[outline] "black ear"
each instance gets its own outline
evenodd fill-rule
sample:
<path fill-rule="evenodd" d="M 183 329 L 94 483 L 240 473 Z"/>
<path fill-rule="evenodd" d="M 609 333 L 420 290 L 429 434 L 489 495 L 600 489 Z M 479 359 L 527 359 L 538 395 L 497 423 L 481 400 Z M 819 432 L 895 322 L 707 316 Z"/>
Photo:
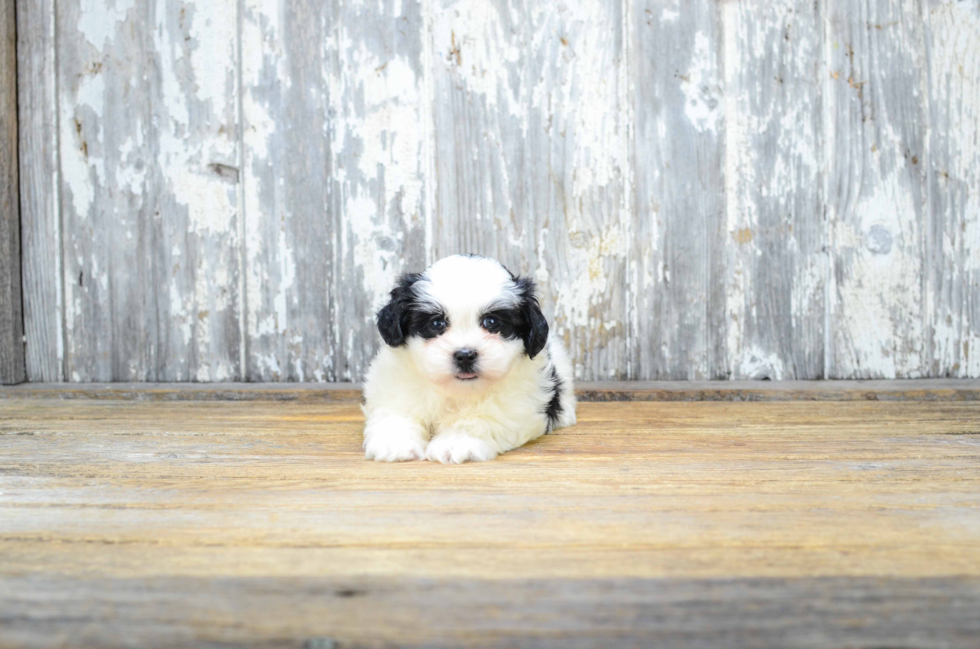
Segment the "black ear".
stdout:
<path fill-rule="evenodd" d="M 400 279 L 395 288 L 390 292 L 390 302 L 377 313 L 377 323 L 378 329 L 385 343 L 394 348 L 405 344 L 408 331 L 408 318 L 415 300 L 413 285 L 421 278 L 421 274 L 405 274 Z"/>
<path fill-rule="evenodd" d="M 526 353 L 533 359 L 545 346 L 548 339 L 549 325 L 541 310 L 535 294 L 535 284 L 531 279 L 518 277 L 514 279 L 521 298 L 520 309 L 523 322 L 521 332 Z"/>

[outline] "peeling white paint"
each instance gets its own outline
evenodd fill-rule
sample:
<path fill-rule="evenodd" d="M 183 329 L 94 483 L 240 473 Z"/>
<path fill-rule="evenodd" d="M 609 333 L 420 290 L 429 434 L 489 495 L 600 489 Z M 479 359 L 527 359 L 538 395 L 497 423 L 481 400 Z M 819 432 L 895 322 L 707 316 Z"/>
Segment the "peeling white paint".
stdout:
<path fill-rule="evenodd" d="M 940 285 L 927 295 L 933 346 L 930 361 L 932 371 L 957 377 L 980 377 L 980 147 L 980 64 L 980 5 L 974 2 L 945 2 L 933 7 L 928 24 L 930 44 L 930 78 L 932 82 L 932 106 L 930 135 L 941 145 L 933 149 L 931 201 L 934 211 L 933 218 L 944 224 L 941 240 L 932 243 L 941 250 Z"/>
<path fill-rule="evenodd" d="M 341 311 L 349 324 L 336 328 L 344 334 L 339 348 L 350 350 L 349 363 L 357 364 L 356 371 L 363 372 L 369 358 L 358 358 L 357 350 L 374 339 L 374 314 L 383 304 L 398 275 L 406 270 L 405 233 L 424 228 L 425 126 L 426 82 L 418 71 L 419 62 L 391 47 L 380 48 L 362 33 L 364 26 L 389 20 L 389 16 L 401 16 L 403 9 L 400 2 L 388 9 L 382 1 L 376 6 L 354 7 L 362 24 L 341 25 L 336 32 L 336 51 L 343 64 L 338 75 L 329 75 L 331 112 L 335 117 L 330 145 L 340 198 L 341 216 L 346 226 L 340 230 L 339 271 L 345 290 L 362 292 L 368 308 Z M 349 166 L 351 151 L 357 151 L 356 166 Z M 343 293 L 334 297 L 343 309 Z M 361 102 L 350 103 L 349 97 L 360 97 Z M 358 285 L 345 286 L 353 280 Z"/>
<path fill-rule="evenodd" d="M 89 43 L 101 50 L 112 40 L 119 23 L 126 21 L 129 13 L 135 6 L 135 0 L 78 0 L 79 17 L 77 26 L 79 31 Z"/>
<path fill-rule="evenodd" d="M 847 280 L 839 286 L 841 330 L 849 337 L 845 340 L 838 339 L 839 348 L 852 350 L 852 371 L 861 376 L 874 375 L 888 378 L 920 376 L 923 333 L 919 317 L 921 301 L 921 263 L 918 226 L 915 221 L 916 207 L 907 180 L 896 174 L 880 177 L 876 183 L 865 186 L 847 218 L 834 221 L 834 237 L 847 262 Z M 888 254 L 877 254 L 866 247 L 866 236 L 871 227 L 879 227 L 891 233 L 894 243 Z M 896 146 L 889 154 L 902 156 Z M 911 348 L 903 347 L 907 342 L 915 346 Z M 880 151 L 873 155 L 880 158 Z"/>
<path fill-rule="evenodd" d="M 715 81 L 718 77 L 717 52 L 708 35 L 702 31 L 695 34 L 694 45 L 690 66 L 682 78 L 681 88 L 686 98 L 686 115 L 690 122 L 700 130 L 717 131 L 722 112 L 722 94 Z M 727 3 L 723 6 L 726 16 L 733 14 L 734 5 Z"/>
<path fill-rule="evenodd" d="M 498 13 L 509 10 L 509 5 L 497 5 L 487 2 L 462 2 L 434 8 L 431 24 L 432 36 L 436 58 L 447 68 L 452 69 L 469 91 L 480 95 L 490 109 L 521 118 L 524 114 L 519 94 L 512 92 L 510 84 L 498 82 L 500 74 L 521 61 L 523 54 L 519 41 L 513 38 L 508 26 L 521 23 L 522 15 L 502 15 Z"/>
<path fill-rule="evenodd" d="M 105 176 L 104 157 L 97 153 L 96 144 L 104 140 L 104 130 L 101 117 L 104 113 L 105 82 L 101 75 L 86 75 L 79 78 L 77 92 L 72 101 L 61 101 L 60 132 L 60 152 L 62 180 L 71 193 L 73 210 L 81 218 L 88 218 L 95 198 L 95 183 L 103 184 Z M 91 115 L 96 116 L 94 123 Z"/>

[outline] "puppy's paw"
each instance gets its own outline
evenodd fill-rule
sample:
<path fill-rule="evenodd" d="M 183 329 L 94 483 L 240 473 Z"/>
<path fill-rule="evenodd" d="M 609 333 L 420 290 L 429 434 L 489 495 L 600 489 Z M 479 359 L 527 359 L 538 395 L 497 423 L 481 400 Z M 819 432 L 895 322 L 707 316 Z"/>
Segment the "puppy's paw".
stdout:
<path fill-rule="evenodd" d="M 451 463 L 458 464 L 470 461 L 486 461 L 494 459 L 498 454 L 495 446 L 490 442 L 459 433 L 443 433 L 432 439 L 426 449 L 426 459 L 447 464 Z"/>
<path fill-rule="evenodd" d="M 363 445 L 366 459 L 371 460 L 389 462 L 395 462 L 425 459 L 426 443 L 419 429 L 409 423 L 388 420 L 369 425 L 365 433 L 365 437 Z"/>

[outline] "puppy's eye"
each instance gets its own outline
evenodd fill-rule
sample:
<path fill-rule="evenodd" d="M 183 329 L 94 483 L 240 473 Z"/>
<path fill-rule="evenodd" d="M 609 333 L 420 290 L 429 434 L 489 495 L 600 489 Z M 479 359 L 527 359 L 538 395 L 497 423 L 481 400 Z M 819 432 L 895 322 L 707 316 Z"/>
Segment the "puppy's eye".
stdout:
<path fill-rule="evenodd" d="M 447 323 L 445 319 L 437 318 L 430 321 L 430 326 L 434 331 L 440 332 L 446 329 Z"/>
<path fill-rule="evenodd" d="M 490 316 L 485 316 L 481 322 L 481 326 L 489 332 L 493 333 L 499 329 L 499 322 L 496 317 Z"/>

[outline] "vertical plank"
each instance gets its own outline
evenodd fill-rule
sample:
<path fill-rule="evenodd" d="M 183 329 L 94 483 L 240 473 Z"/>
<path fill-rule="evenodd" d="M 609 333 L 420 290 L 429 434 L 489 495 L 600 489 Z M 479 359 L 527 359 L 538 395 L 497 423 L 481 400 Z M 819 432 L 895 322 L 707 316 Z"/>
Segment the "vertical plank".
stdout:
<path fill-rule="evenodd" d="M 929 49 L 930 107 L 930 131 L 929 190 L 933 219 L 929 240 L 929 299 L 926 304 L 931 320 L 926 336 L 930 344 L 929 371 L 930 376 L 980 377 L 980 38 L 980 3 L 932 0 L 928 4 L 926 43 Z"/>
<path fill-rule="evenodd" d="M 805 3 L 794 0 L 776 0 L 763 3 L 744 1 L 724 3 L 726 116 L 726 242 L 729 272 L 725 273 L 727 338 L 726 351 L 730 377 L 740 379 L 818 379 L 824 375 L 825 282 L 827 263 L 821 189 L 822 140 L 823 22 L 818 3 Z"/>
<path fill-rule="evenodd" d="M 21 259 L 20 255 L 18 159 L 16 20 L 14 3 L 6 2 L 0 9 L 0 383 L 9 384 L 23 382 L 25 374 L 21 288 Z"/>
<path fill-rule="evenodd" d="M 254 381 L 301 380 L 307 377 L 334 379 L 336 347 L 332 328 L 333 267 L 336 248 L 331 199 L 330 109 L 328 80 L 332 64 L 327 44 L 334 28 L 333 3 L 308 1 L 286 3 L 275 0 L 245 0 L 242 29 L 242 110 L 244 134 L 244 181 L 246 304 L 246 379 Z"/>
<path fill-rule="evenodd" d="M 632 286 L 635 296 L 632 326 L 634 377 L 641 379 L 699 379 L 725 377 L 727 370 L 724 349 L 727 324 L 724 318 L 725 303 L 721 285 L 725 251 L 730 244 L 724 231 L 724 149 L 725 105 L 722 82 L 722 28 L 717 4 L 706 0 L 697 2 L 649 0 L 637 3 L 635 19 L 635 188 Z"/>
<path fill-rule="evenodd" d="M 879 378 L 916 377 L 924 374 L 924 244 L 929 216 L 926 181 L 927 157 L 927 77 L 921 7 L 919 0 L 831 0 L 828 4 L 829 119 L 833 132 L 828 135 L 828 203 L 831 243 L 834 256 L 830 290 L 832 302 L 829 322 L 833 351 L 828 363 L 828 378 Z"/>
<path fill-rule="evenodd" d="M 484 3 L 435 2 L 432 23 L 434 110 L 434 147 L 438 191 L 432 226 L 433 258 L 466 251 L 494 256 L 514 271 L 533 275 L 537 282 L 555 334 L 569 345 L 578 378 L 625 378 L 629 375 L 627 270 L 630 246 L 629 191 L 628 86 L 625 39 L 626 5 L 617 1 L 590 0 L 553 2 L 516 0 Z"/>
<path fill-rule="evenodd" d="M 386 0 L 382 2 L 319 3 L 247 2 L 243 33 L 246 199 L 248 377 L 252 380 L 361 380 L 378 343 L 373 317 L 400 272 L 425 267 L 424 137 L 425 95 L 422 65 L 422 15 L 419 1 Z"/>
<path fill-rule="evenodd" d="M 334 201 L 333 222 L 339 241 L 334 271 L 335 284 L 332 330 L 336 341 L 335 381 L 361 380 L 380 340 L 375 327 L 375 316 L 400 273 L 425 268 L 427 148 L 425 139 L 429 134 L 426 123 L 432 117 L 423 62 L 423 17 L 421 0 L 384 0 L 340 3 L 339 21 L 330 42 L 336 53 L 330 79 L 330 129 Z"/>
<path fill-rule="evenodd" d="M 238 188 L 236 37 L 236 0 L 184 4 L 175 0 L 82 0 L 58 5 L 58 96 L 65 270 L 66 374 L 71 381 L 109 380 L 216 381 L 239 378 L 237 192 Z"/>
<path fill-rule="evenodd" d="M 553 307 L 555 333 L 567 343 L 578 379 L 624 379 L 630 377 L 628 264 L 630 256 L 632 186 L 629 89 L 631 83 L 628 46 L 631 3 L 615 0 L 553 2 L 538 0 L 527 4 L 530 48 L 527 59 L 528 108 L 526 141 L 529 223 L 526 253 L 529 267 L 541 284 L 545 304 Z"/>
<path fill-rule="evenodd" d="M 59 197 L 54 0 L 24 0 L 16 2 L 18 41 L 18 109 L 20 164 L 20 187 L 24 322 L 26 341 L 26 363 L 27 381 L 63 381 L 64 344 L 62 282 L 62 259 Z"/>
<path fill-rule="evenodd" d="M 432 260 L 452 254 L 471 252 L 495 257 L 514 272 L 528 271 L 526 252 L 534 248 L 533 235 L 528 222 L 528 165 L 525 136 L 527 127 L 529 94 L 526 60 L 531 55 L 525 4 L 519 0 L 494 0 L 490 2 L 470 3 L 435 0 L 431 4 L 432 72 L 434 124 L 433 130 L 437 196 L 432 226 Z"/>

